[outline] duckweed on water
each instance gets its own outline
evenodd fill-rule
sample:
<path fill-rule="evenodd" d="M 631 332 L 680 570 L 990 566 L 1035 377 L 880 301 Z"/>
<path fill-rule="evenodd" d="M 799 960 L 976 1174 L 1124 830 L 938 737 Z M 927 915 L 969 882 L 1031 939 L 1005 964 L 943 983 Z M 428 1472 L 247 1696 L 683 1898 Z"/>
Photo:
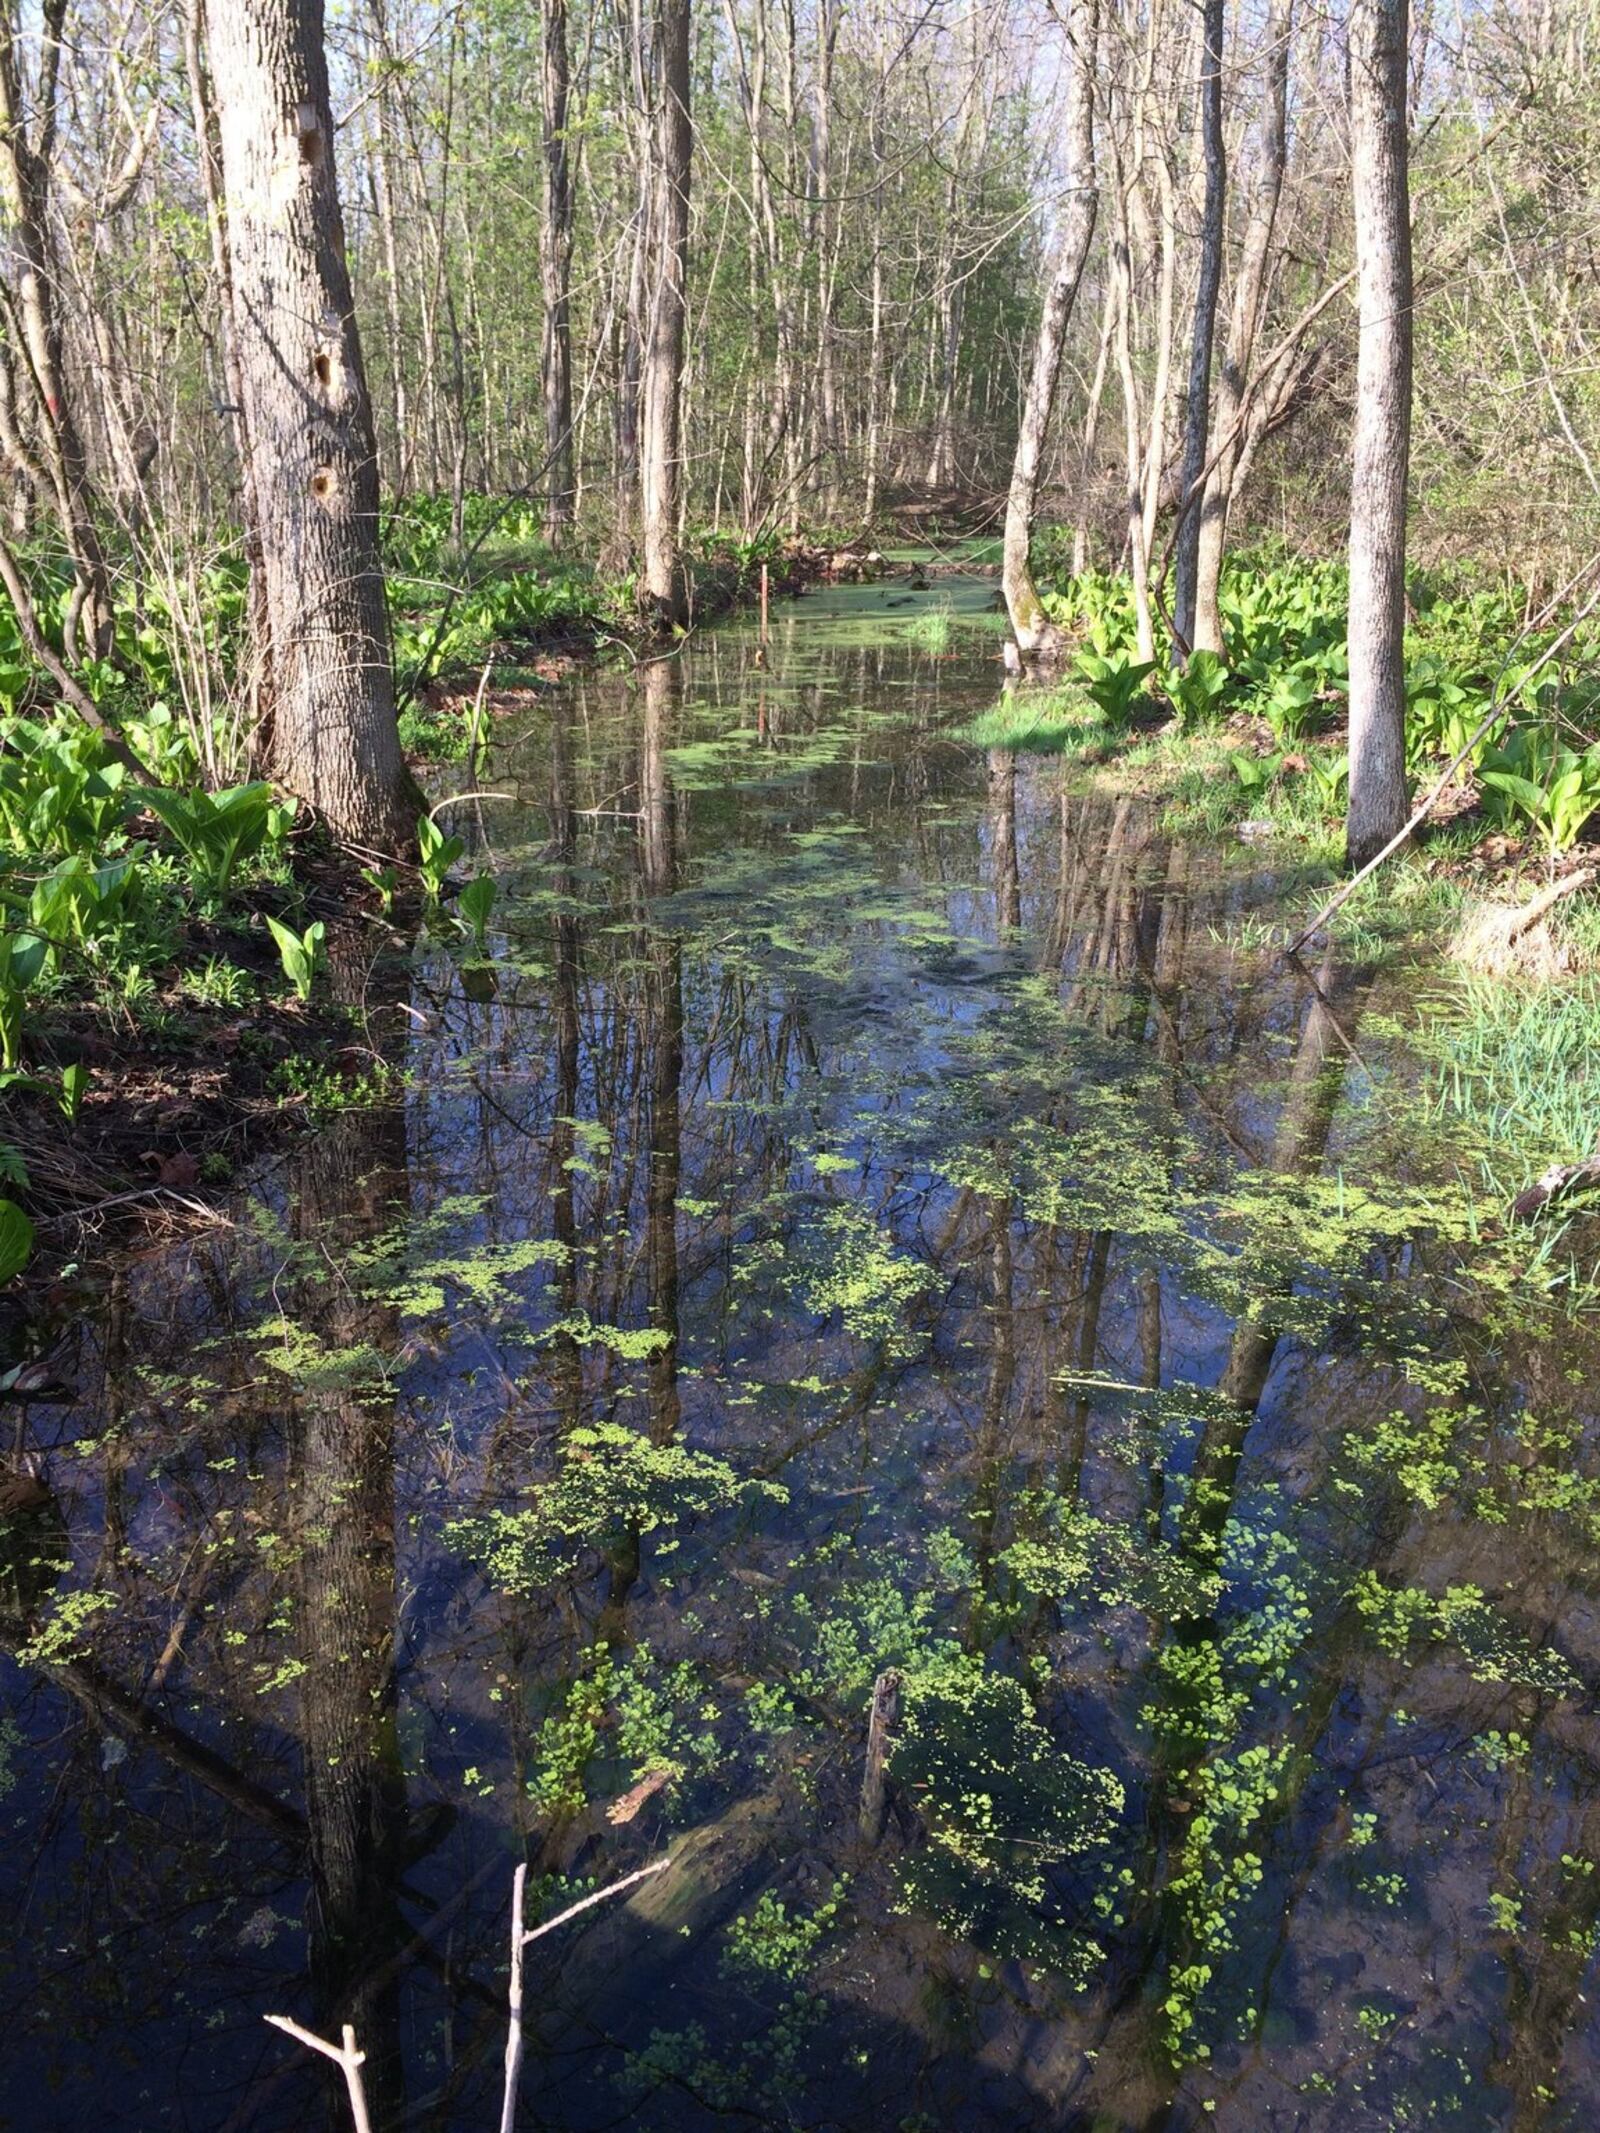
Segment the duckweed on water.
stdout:
<path fill-rule="evenodd" d="M 401 2066 L 416 2111 L 462 2127 L 489 2122 L 502 2032 L 461 2017 L 464 1991 L 500 2007 L 510 1865 L 530 1857 L 539 1916 L 670 1848 L 675 1864 L 571 1937 L 530 1988 L 529 2082 L 551 2123 L 1017 2126 L 1174 2112 L 1252 2130 L 1291 2103 L 1308 2128 L 1509 2122 L 1516 2083 L 1581 2104 L 1600 2048 L 1581 1989 L 1599 1918 L 1600 1788 L 1588 1735 L 1600 1658 L 1588 1597 L 1600 1515 L 1592 1331 L 1472 1147 L 1496 1067 L 1445 1061 L 1446 1018 L 1418 1036 L 1417 963 L 1299 975 L 1240 945 L 1278 930 L 1306 878 L 1279 854 L 1185 844 L 1156 807 L 1046 758 L 1001 775 L 957 735 L 994 699 L 993 670 L 953 622 L 943 658 L 900 645 L 857 602 L 841 641 L 754 668 L 735 634 L 698 645 L 671 674 L 579 679 L 498 744 L 521 804 L 491 819 L 498 985 L 471 995 L 450 941 L 424 941 L 382 1085 L 241 1195 L 231 1228 L 180 1240 L 84 1292 L 69 1362 L 81 1398 L 29 1409 L 47 1503 L 0 1513 L 8 1685 L 6 1856 L 28 1860 L 40 1944 L 78 1949 L 71 1986 L 21 1941 L 4 1951 L 8 2000 L 47 2011 L 18 2060 L 94 2115 L 93 2033 L 224 2090 L 282 2005 L 314 2019 L 352 1947 L 363 2047 Z M 868 1704 L 886 1669 L 902 1676 L 882 1841 L 860 1834 Z M 1530 1165 L 1558 1154 L 1555 1101 L 1524 1107 Z M 447 1912 L 449 1961 L 417 1966 L 418 1935 Z M 138 1830 L 161 1872 L 113 1882 Z M 118 1919 L 113 1954 L 79 1933 L 96 1903 Z M 174 1919 L 189 1960 L 174 1998 Z"/>
<path fill-rule="evenodd" d="M 532 1504 L 447 1524 L 443 1536 L 447 1544 L 483 1563 L 496 1585 L 508 1592 L 531 1591 L 543 1586 L 576 1551 L 601 1549 L 625 1537 L 637 1540 L 664 1528 L 763 1496 L 781 1504 L 787 1492 L 777 1484 L 742 1480 L 727 1462 L 676 1443 L 660 1444 L 622 1424 L 600 1423 L 569 1430 L 559 1448 L 556 1478 L 534 1487 Z"/>

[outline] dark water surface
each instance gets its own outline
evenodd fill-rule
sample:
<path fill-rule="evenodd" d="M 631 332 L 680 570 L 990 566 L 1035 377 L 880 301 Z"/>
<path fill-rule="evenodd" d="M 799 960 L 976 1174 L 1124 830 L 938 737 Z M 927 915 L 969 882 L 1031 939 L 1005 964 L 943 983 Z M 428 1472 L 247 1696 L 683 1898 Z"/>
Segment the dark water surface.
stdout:
<path fill-rule="evenodd" d="M 460 825 L 501 887 L 480 969 L 446 923 L 399 981 L 346 952 L 333 978 L 364 1005 L 379 1105 L 337 1112 L 234 1207 L 234 1226 L 112 1268 L 64 1358 L 78 1401 L 22 1415 L 49 1492 L 0 1516 L 3 2127 L 285 2129 L 344 2123 L 338 2081 L 261 2017 L 356 2027 L 378 2128 L 498 2125 L 512 1867 L 526 1857 L 538 1917 L 670 1850 L 672 1870 L 529 1948 L 522 2125 L 550 2128 L 1588 2128 L 1596 2117 L 1595 1951 L 1600 1920 L 1600 1490 L 1589 1335 L 1523 1292 L 1514 1251 L 1473 1203 L 1473 1162 L 1423 1129 L 1405 1033 L 1422 979 L 1325 965 L 1315 986 L 1252 949 L 1304 862 L 1174 842 L 1148 802 L 1088 791 L 1048 758 L 988 757 L 960 735 L 997 687 L 988 585 L 838 593 L 783 613 L 766 670 L 739 629 L 631 677 L 580 677 L 504 736 Z M 900 1674 L 884 1823 L 860 1806 L 873 1681 Z"/>

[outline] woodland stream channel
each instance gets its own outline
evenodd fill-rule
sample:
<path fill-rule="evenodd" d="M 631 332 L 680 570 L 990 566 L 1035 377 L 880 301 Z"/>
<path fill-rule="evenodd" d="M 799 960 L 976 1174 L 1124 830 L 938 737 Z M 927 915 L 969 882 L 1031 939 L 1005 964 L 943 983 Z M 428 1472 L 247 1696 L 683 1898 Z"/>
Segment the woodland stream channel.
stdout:
<path fill-rule="evenodd" d="M 498 2124 L 511 1871 L 526 1856 L 539 1916 L 671 1849 L 673 1868 L 529 1951 L 526 2127 L 988 2129 L 1563 2127 L 1594 2123 L 1600 1918 L 1600 1485 L 1592 1333 L 1525 1283 L 1465 1149 L 1435 1124 L 1412 1031 L 1427 967 L 1323 963 L 1315 982 L 1248 944 L 1304 888 L 1293 849 L 1180 843 L 1148 800 L 962 737 L 999 688 L 991 581 L 823 592 L 777 611 L 767 661 L 743 624 L 633 673 L 581 673 L 502 731 L 454 825 L 500 888 L 480 960 L 426 942 L 399 974 L 363 965 L 377 1102 L 330 1111 L 212 1230 L 113 1265 L 64 1353 L 72 1401 L 10 1410 L 42 1484 L 0 1518 L 3 2127 L 25 2133 L 273 2132 L 344 2121 L 337 2080 L 261 2018 L 356 2026 L 378 2129 Z M 902 1676 L 885 1828 L 868 1842 L 859 1812 L 869 1699 L 885 1669 Z"/>

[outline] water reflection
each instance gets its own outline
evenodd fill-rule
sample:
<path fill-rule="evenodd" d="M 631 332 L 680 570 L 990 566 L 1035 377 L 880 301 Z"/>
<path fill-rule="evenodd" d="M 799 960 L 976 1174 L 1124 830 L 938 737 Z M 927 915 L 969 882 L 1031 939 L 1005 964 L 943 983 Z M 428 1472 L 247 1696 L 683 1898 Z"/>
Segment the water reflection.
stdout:
<path fill-rule="evenodd" d="M 510 1870 L 524 1856 L 545 1906 L 676 1845 L 675 1871 L 572 1932 L 529 1973 L 528 2123 L 570 2126 L 1084 2127 L 1573 2123 L 1595 2074 L 1587 1978 L 1600 1916 L 1591 1566 L 1600 1518 L 1585 1334 L 1536 1311 L 1407 1103 L 1409 985 L 1334 966 L 1298 975 L 1231 943 L 1282 886 L 1261 856 L 1186 847 L 1151 803 L 961 739 L 994 687 L 977 588 L 958 588 L 950 652 L 923 651 L 867 593 L 779 617 L 767 666 L 735 631 L 626 677 L 579 676 L 501 746 L 520 804 L 478 826 L 499 884 L 492 987 L 470 984 L 448 922 L 420 950 L 403 1004 L 354 957 L 339 968 L 374 1050 L 406 1075 L 403 1101 L 330 1115 L 217 1233 L 116 1269 L 79 1331 L 79 1406 L 29 1414 L 34 1470 L 5 1516 L 4 1880 L 19 1931 L 0 1971 L 16 2066 L 57 2126 L 301 2126 L 338 2094 L 259 2024 L 267 2009 L 359 2028 L 380 2125 L 480 2126 L 495 2121 Z M 905 1684 L 882 1841 L 859 1836 L 867 1701 L 886 1667 Z"/>
<path fill-rule="evenodd" d="M 290 1162 L 288 1228 L 294 1279 L 287 1301 L 298 1329 L 328 1355 L 354 1359 L 322 1386 L 315 1370 L 297 1376 L 287 1415 L 288 1542 L 294 1572 L 285 1597 L 293 1617 L 299 1740 L 303 1759 L 310 1874 L 309 1970 L 313 2028 L 326 2037 L 353 2023 L 367 2056 L 365 2080 L 377 2123 L 394 2123 L 404 2102 L 398 1954 L 405 1937 L 398 1892 L 408 1821 L 407 1791 L 396 1726 L 396 1585 L 395 1399 L 384 1378 L 400 1342 L 399 1314 L 379 1284 L 362 1278 L 361 1261 L 379 1240 L 391 1237 L 409 1209 L 404 1114 L 380 1109 L 348 1116 L 309 1140 Z M 373 1006 L 357 943 L 338 944 L 330 959 L 336 991 Z M 343 2116 L 342 2085 L 329 2075 L 327 2116 L 336 2125 Z"/>

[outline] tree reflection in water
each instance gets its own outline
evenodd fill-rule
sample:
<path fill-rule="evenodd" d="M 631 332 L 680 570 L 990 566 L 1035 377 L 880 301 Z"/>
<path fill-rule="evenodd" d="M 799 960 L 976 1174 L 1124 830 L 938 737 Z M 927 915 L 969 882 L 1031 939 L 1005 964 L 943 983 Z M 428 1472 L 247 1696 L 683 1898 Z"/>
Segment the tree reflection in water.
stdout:
<path fill-rule="evenodd" d="M 1239 929 L 1298 893 L 1295 858 L 1185 844 L 1151 802 L 959 738 L 994 686 L 984 640 L 937 660 L 894 642 L 867 594 L 833 623 L 779 615 L 765 668 L 733 631 L 625 678 L 581 675 L 502 741 L 494 789 L 520 789 L 475 861 L 497 874 L 493 985 L 467 988 L 446 915 L 394 996 L 351 943 L 334 967 L 406 1090 L 388 1107 L 329 1113 L 219 1230 L 120 1267 L 77 1331 L 78 1406 L 27 1415 L 40 1494 L 6 1514 L 5 1892 L 24 1927 L 0 1958 L 13 2059 L 62 2125 L 292 2127 L 338 2087 L 260 2027 L 264 2010 L 360 2031 L 379 2125 L 483 2126 L 497 2105 L 510 1873 L 526 1857 L 536 1915 L 674 1845 L 678 1864 L 530 1961 L 526 2122 L 566 2126 L 1228 2126 L 1566 2123 L 1596 2078 L 1586 1971 L 1600 1914 L 1591 1568 L 1600 1490 L 1585 1399 L 1590 1335 L 1533 1297 L 1423 1119 L 1403 1035 L 1416 983 L 1335 963 L 1308 979 L 1239 949 Z M 883 1841 L 858 1837 L 866 1700 L 886 1666 L 905 1681 Z"/>

